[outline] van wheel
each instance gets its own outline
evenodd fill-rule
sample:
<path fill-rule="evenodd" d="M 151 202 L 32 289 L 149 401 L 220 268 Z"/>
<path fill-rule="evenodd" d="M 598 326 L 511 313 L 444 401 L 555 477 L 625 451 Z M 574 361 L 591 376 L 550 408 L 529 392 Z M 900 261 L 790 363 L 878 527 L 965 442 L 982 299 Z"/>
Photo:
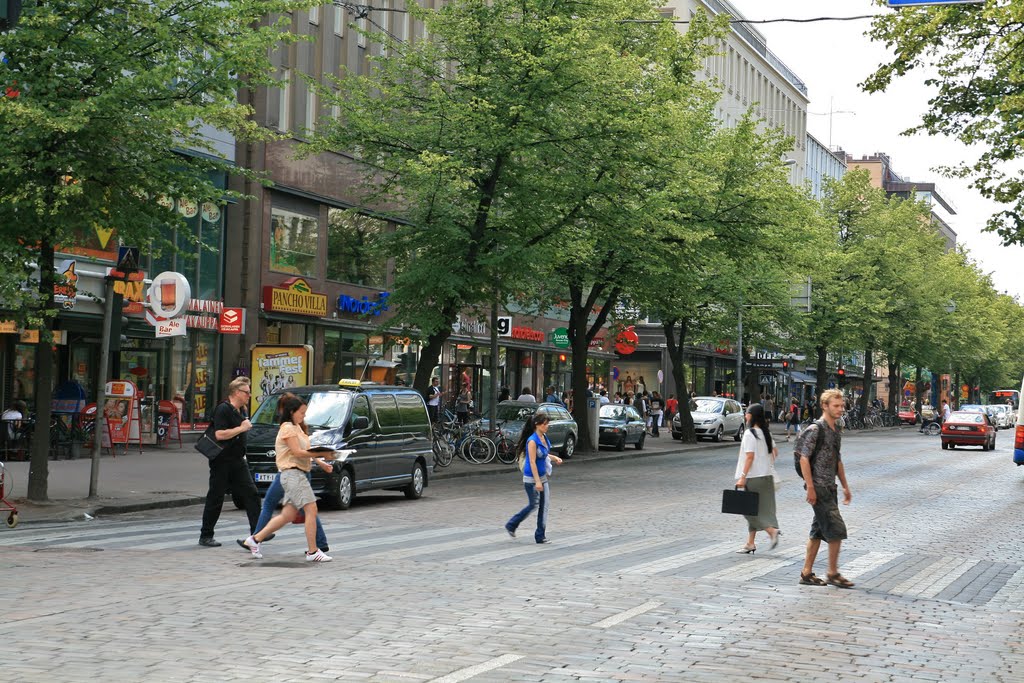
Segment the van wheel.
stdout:
<path fill-rule="evenodd" d="M 562 450 L 562 457 L 565 459 L 572 459 L 575 449 L 576 442 L 574 437 L 570 435 L 566 439 L 565 443 Z"/>
<path fill-rule="evenodd" d="M 345 510 L 350 507 L 355 496 L 354 480 L 351 470 L 346 468 L 341 470 L 334 482 L 332 490 L 330 495 L 324 497 L 324 501 L 329 509 L 340 510 Z"/>
<path fill-rule="evenodd" d="M 412 481 L 404 488 L 404 494 L 407 499 L 419 499 L 422 495 L 426 480 L 425 470 L 423 466 L 420 462 L 416 462 L 412 472 Z"/>

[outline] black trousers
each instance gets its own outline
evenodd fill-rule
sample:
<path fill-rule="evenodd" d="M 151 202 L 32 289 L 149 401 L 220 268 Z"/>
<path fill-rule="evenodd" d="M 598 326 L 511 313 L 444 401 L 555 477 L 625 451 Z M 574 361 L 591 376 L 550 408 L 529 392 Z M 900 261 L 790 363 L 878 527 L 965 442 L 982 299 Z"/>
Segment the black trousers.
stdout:
<path fill-rule="evenodd" d="M 261 500 L 245 458 L 223 454 L 209 462 L 210 471 L 209 488 L 206 498 L 202 521 L 200 538 L 213 538 L 215 526 L 219 518 L 229 486 L 234 496 L 244 501 L 246 512 L 250 527 L 250 534 L 255 532 L 261 509 Z"/>

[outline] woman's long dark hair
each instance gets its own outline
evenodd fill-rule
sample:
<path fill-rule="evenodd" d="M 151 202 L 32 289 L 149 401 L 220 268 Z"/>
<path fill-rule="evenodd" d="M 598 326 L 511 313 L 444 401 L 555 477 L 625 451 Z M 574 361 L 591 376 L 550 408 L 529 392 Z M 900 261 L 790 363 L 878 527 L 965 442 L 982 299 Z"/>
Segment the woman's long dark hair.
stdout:
<path fill-rule="evenodd" d="M 769 452 L 773 450 L 773 440 L 768 427 L 764 412 L 763 406 L 758 403 L 754 403 L 748 407 L 747 412 L 752 416 L 751 423 L 751 428 L 756 427 L 760 429 L 764 435 Z M 758 438 L 755 432 L 753 437 Z"/>
<path fill-rule="evenodd" d="M 537 426 L 549 422 L 548 416 L 543 413 L 535 413 L 528 418 L 525 423 L 518 440 L 516 451 L 518 453 L 525 453 L 528 440 L 536 431 Z"/>
<path fill-rule="evenodd" d="M 286 422 L 290 422 L 294 423 L 293 419 L 294 413 L 305 403 L 302 399 L 293 393 L 287 392 L 281 396 L 278 403 L 277 410 L 279 418 L 279 424 L 283 424 Z M 304 422 L 297 425 L 306 433 L 306 426 Z"/>

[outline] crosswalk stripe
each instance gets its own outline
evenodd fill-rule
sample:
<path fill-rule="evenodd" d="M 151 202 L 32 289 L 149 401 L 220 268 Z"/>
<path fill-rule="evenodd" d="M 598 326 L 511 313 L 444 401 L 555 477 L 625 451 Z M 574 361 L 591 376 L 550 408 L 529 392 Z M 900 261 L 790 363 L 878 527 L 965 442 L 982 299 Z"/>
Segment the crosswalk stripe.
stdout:
<path fill-rule="evenodd" d="M 890 592 L 901 595 L 920 595 L 927 591 L 944 577 L 948 572 L 955 571 L 964 561 L 958 558 L 946 558 L 935 561 L 917 572 L 892 588 Z"/>
<path fill-rule="evenodd" d="M 735 549 L 735 542 L 725 542 L 688 551 L 618 569 L 616 573 L 625 574 L 635 574 L 650 575 L 679 568 L 718 556 Z"/>
<path fill-rule="evenodd" d="M 963 560 L 957 565 L 946 571 L 933 582 L 932 585 L 923 590 L 911 593 L 927 598 L 933 598 L 935 597 L 967 572 L 980 563 L 980 560 Z"/>
<path fill-rule="evenodd" d="M 902 556 L 904 553 L 894 552 L 883 552 L 873 551 L 865 554 L 845 563 L 841 569 L 841 573 L 848 578 L 857 578 L 874 570 Z"/>
<path fill-rule="evenodd" d="M 988 602 L 986 606 L 993 607 L 1008 607 L 1011 609 L 1020 609 L 1024 603 L 1024 566 L 1015 572 L 1009 579 L 992 597 Z"/>
<path fill-rule="evenodd" d="M 592 561 L 602 559 L 609 559 L 653 548 L 662 545 L 672 544 L 676 542 L 664 538 L 642 539 L 637 541 L 624 543 L 617 542 L 610 546 L 574 554 L 544 563 L 546 567 L 557 569 L 574 567 Z"/>
<path fill-rule="evenodd" d="M 549 555 L 563 548 L 571 547 L 591 542 L 605 536 L 596 533 L 573 536 L 563 536 L 558 539 L 557 544 L 547 545 L 537 544 L 531 540 L 526 544 L 520 544 L 512 548 L 507 548 L 461 558 L 454 560 L 460 564 L 479 565 L 517 557 L 544 553 Z"/>
<path fill-rule="evenodd" d="M 477 546 L 494 545 L 501 542 L 501 538 L 505 538 L 505 532 L 501 531 L 499 537 L 498 533 L 490 532 L 483 536 L 428 545 L 390 550 L 372 554 L 374 559 L 383 560 L 397 560 L 413 558 L 462 549 L 469 549 Z"/>

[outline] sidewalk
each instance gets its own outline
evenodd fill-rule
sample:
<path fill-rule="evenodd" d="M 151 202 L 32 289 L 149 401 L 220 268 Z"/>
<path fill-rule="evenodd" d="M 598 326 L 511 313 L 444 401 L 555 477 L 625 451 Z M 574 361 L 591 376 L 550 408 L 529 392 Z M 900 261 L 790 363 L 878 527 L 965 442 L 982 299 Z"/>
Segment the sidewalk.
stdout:
<path fill-rule="evenodd" d="M 204 502 L 208 484 L 208 468 L 202 455 L 193 449 L 194 437 L 190 442 L 187 436 L 183 447 L 144 447 L 143 453 L 129 449 L 128 453 L 115 458 L 105 455 L 100 459 L 98 495 L 95 499 L 88 499 L 91 462 L 89 458 L 49 461 L 48 493 L 49 503 L 29 503 L 26 498 L 30 462 L 6 462 L 6 496 L 18 508 L 19 524 L 75 520 L 85 517 L 200 504 Z M 642 451 L 629 447 L 621 452 L 606 447 L 595 453 L 578 453 L 563 466 L 573 467 L 592 462 L 655 456 L 709 450 L 722 450 L 722 457 L 732 457 L 737 445 L 731 438 L 720 443 L 706 442 L 683 444 L 664 432 L 659 439 L 648 437 Z M 515 472 L 516 466 L 495 462 L 485 465 L 472 465 L 456 457 L 451 466 L 435 469 L 431 481 Z M 0 521 L 0 533 L 6 528 Z M 0 518 L 6 519 L 6 514 L 0 512 Z M 779 447 L 790 446 L 783 441 Z"/>

